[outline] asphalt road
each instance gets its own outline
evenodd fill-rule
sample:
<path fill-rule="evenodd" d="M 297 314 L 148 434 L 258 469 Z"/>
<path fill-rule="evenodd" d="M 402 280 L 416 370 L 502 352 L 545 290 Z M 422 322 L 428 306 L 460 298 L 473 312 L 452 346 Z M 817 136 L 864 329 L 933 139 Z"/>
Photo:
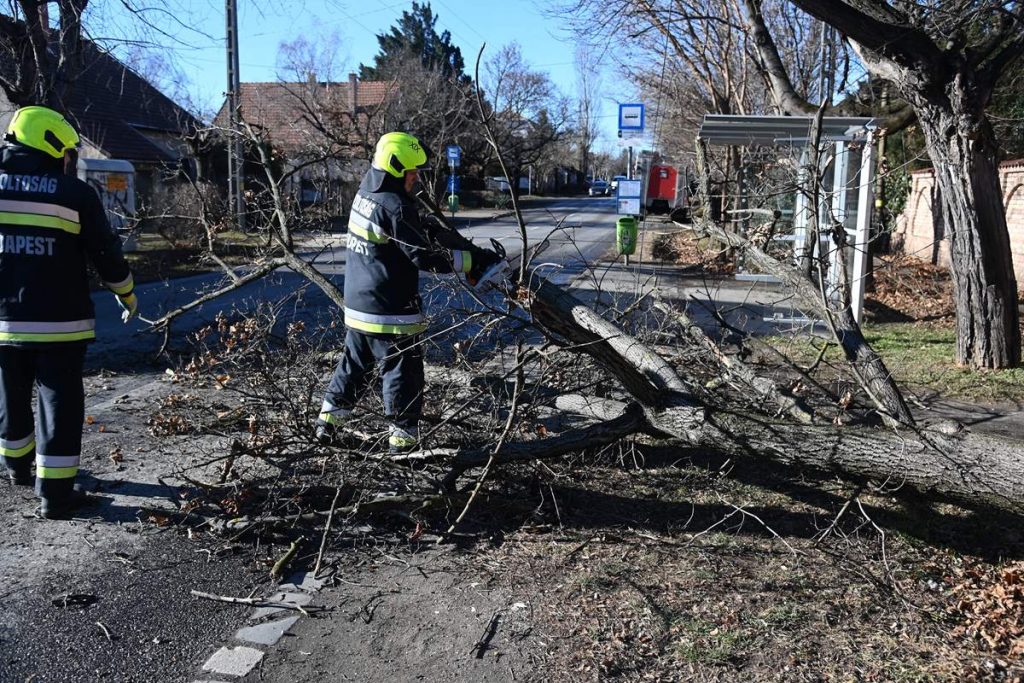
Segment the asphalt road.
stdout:
<path fill-rule="evenodd" d="M 537 198 L 525 202 L 524 218 L 531 247 L 548 237 L 550 246 L 544 250 L 537 262 L 545 264 L 555 282 L 567 283 L 583 271 L 586 263 L 596 261 L 614 245 L 615 207 L 613 198 Z M 231 292 L 180 317 L 173 324 L 174 333 L 179 336 L 211 323 L 219 312 L 250 311 L 261 302 L 273 301 L 293 297 L 288 316 L 307 321 L 323 322 L 339 315 L 324 295 L 300 276 L 282 268 L 267 277 Z M 113 295 L 99 291 L 93 296 L 97 318 L 97 340 L 91 347 L 88 361 L 92 367 L 125 367 L 139 359 L 152 356 L 160 347 L 164 336 L 148 330 L 149 326 L 137 319 L 123 326 Z M 144 284 L 137 287 L 141 316 L 152 320 L 194 299 L 198 293 L 217 289 L 228 282 L 223 276 L 213 273 L 168 281 Z M 495 219 L 490 218 L 491 212 L 478 212 L 471 218 L 457 217 L 461 233 L 483 246 L 488 246 L 491 238 L 499 239 L 511 256 L 520 252 L 521 240 L 515 218 L 508 215 Z M 307 252 L 307 257 L 339 285 L 343 287 L 345 254 L 343 234 L 328 241 L 320 250 Z M 425 297 L 428 310 L 442 312 L 449 309 L 451 302 L 434 295 Z M 433 292 L 430 275 L 425 275 L 420 289 Z M 458 304 L 469 306 L 468 299 Z"/>
<path fill-rule="evenodd" d="M 30 491 L 0 482 L 0 504 L 6 513 L 7 533 L 0 537 L 0 579 L 4 585 L 0 610 L 0 681 L 184 681 L 225 678 L 200 673 L 200 667 L 221 645 L 233 645 L 233 632 L 244 624 L 245 612 L 190 597 L 190 589 L 235 596 L 266 589 L 265 568 L 250 557 L 234 557 L 229 546 L 218 540 L 189 539 L 135 521 L 139 508 L 175 494 L 159 478 L 199 454 L 223 449 L 223 443 L 191 436 L 165 437 L 156 443 L 148 433 L 147 419 L 161 398 L 177 390 L 151 360 L 162 339 L 136 320 L 124 327 L 111 294 L 96 294 L 98 340 L 89 351 L 86 413 L 93 421 L 84 427 L 83 480 L 87 487 L 101 495 L 102 503 L 72 522 L 47 522 L 32 518 L 35 501 Z M 530 241 L 552 237 L 543 259 L 562 281 L 573 278 L 585 261 L 600 258 L 614 244 L 614 205 L 611 199 L 531 200 L 525 213 Z M 323 321 L 340 316 L 322 293 L 284 269 L 187 314 L 173 326 L 178 337 L 213 320 L 219 311 L 250 310 L 261 302 L 290 297 L 289 315 Z M 222 282 L 215 274 L 139 286 L 141 314 L 152 319 Z M 474 219 L 461 230 L 479 243 L 499 238 L 514 254 L 518 240 L 514 218 Z M 344 272 L 343 241 L 335 238 L 314 261 L 341 286 Z M 429 307 L 444 312 L 453 302 L 443 300 L 444 288 L 433 287 Z"/>

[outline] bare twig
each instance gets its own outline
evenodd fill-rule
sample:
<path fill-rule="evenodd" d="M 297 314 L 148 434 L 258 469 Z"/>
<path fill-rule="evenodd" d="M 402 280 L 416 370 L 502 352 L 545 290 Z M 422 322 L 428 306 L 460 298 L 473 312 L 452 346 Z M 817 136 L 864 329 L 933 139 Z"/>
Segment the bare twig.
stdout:
<path fill-rule="evenodd" d="M 313 572 L 313 577 L 316 578 L 319 573 L 324 552 L 328 536 L 330 532 L 337 503 L 339 497 L 341 492 L 341 486 L 335 488 L 335 492 L 321 541 Z"/>
<path fill-rule="evenodd" d="M 309 617 L 309 609 L 317 610 L 319 607 L 303 606 L 287 602 L 267 600 L 260 598 L 244 598 L 228 596 L 222 596 L 195 590 L 190 590 L 191 595 L 200 598 L 221 602 L 251 606 L 256 607 L 265 607 L 285 609 L 297 611 Z"/>
<path fill-rule="evenodd" d="M 303 536 L 301 536 L 292 542 L 289 548 L 282 557 L 277 560 L 273 566 L 271 572 L 271 578 L 277 580 L 281 578 L 287 566 L 295 556 L 301 543 L 305 540 Z M 333 505 L 332 510 L 333 513 Z"/>
<path fill-rule="evenodd" d="M 100 621 L 96 621 L 95 623 L 102 631 L 108 642 L 113 642 L 113 637 L 111 633 L 107 627 Z"/>
<path fill-rule="evenodd" d="M 517 351 L 516 360 L 518 369 L 508 416 L 503 430 L 494 449 L 485 466 L 470 496 L 461 512 L 445 533 L 445 537 L 453 533 L 469 511 L 491 469 L 508 438 L 518 412 L 519 401 L 525 380 L 523 369 L 523 362 L 524 352 L 521 340 L 517 345 Z M 449 480 L 452 475 L 461 470 L 454 468 L 444 480 L 444 487 L 451 489 L 454 485 L 454 479 Z"/>

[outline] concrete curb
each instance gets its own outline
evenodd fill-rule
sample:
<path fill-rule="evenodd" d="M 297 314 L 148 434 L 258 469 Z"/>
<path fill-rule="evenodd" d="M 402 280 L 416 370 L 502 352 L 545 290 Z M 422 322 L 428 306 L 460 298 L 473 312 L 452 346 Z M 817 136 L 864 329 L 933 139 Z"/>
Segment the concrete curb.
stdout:
<path fill-rule="evenodd" d="M 237 678 L 245 677 L 262 662 L 268 651 L 262 648 L 272 647 L 301 619 L 300 615 L 294 615 L 270 621 L 264 621 L 269 617 L 291 611 L 278 607 L 258 607 L 246 618 L 245 622 L 264 622 L 241 627 L 235 633 L 234 640 L 242 644 L 223 645 L 205 661 L 201 668 L 202 673 Z M 266 600 L 300 606 L 310 604 L 314 594 L 323 588 L 324 582 L 315 578 L 307 572 L 300 572 L 290 576 L 286 583 L 277 586 L 277 591 L 270 595 Z M 224 681 L 208 679 L 196 679 L 193 683 L 224 683 Z"/>

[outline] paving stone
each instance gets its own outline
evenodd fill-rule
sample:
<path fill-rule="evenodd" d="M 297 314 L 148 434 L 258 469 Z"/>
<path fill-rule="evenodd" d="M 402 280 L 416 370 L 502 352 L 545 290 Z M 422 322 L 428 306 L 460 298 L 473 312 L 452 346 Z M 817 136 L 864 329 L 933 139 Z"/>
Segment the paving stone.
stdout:
<path fill-rule="evenodd" d="M 274 645 L 298 620 L 300 616 L 294 616 L 288 618 L 263 624 L 243 628 L 236 632 L 235 637 L 236 639 L 252 643 L 264 645 Z"/>
<path fill-rule="evenodd" d="M 239 646 L 234 648 L 223 647 L 211 656 L 202 667 L 204 671 L 209 671 L 219 674 L 241 677 L 249 673 L 264 657 L 264 652 L 250 647 Z"/>
<path fill-rule="evenodd" d="M 311 595 L 304 593 L 297 593 L 279 592 L 267 598 L 267 601 L 274 602 L 281 602 L 299 606 L 303 606 L 309 603 L 312 599 Z M 272 607 L 259 607 L 249 617 L 248 621 L 257 621 L 272 615 L 288 611 L 286 608 Z"/>
<path fill-rule="evenodd" d="M 313 593 L 318 591 L 323 587 L 324 582 L 315 578 L 311 572 L 300 572 L 289 577 L 288 582 L 280 585 L 279 588 L 282 591 L 301 591 L 309 593 Z"/>

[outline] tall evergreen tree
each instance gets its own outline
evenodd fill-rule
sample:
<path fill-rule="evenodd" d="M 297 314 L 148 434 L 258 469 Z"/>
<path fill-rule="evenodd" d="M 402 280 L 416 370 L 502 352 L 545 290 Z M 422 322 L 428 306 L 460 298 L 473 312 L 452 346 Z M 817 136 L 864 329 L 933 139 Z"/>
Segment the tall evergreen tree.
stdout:
<path fill-rule="evenodd" d="M 429 71 L 439 73 L 444 77 L 468 83 L 470 79 L 464 72 L 465 65 L 460 48 L 452 44 L 450 32 L 446 30 L 439 34 L 436 29 L 437 17 L 433 12 L 429 1 L 421 3 L 413 0 L 411 11 L 404 11 L 398 22 L 385 33 L 378 34 L 379 53 L 375 56 L 373 65 L 360 64 L 360 78 L 367 80 L 382 80 L 395 77 L 397 71 L 412 59 L 418 59 L 423 67 Z"/>

